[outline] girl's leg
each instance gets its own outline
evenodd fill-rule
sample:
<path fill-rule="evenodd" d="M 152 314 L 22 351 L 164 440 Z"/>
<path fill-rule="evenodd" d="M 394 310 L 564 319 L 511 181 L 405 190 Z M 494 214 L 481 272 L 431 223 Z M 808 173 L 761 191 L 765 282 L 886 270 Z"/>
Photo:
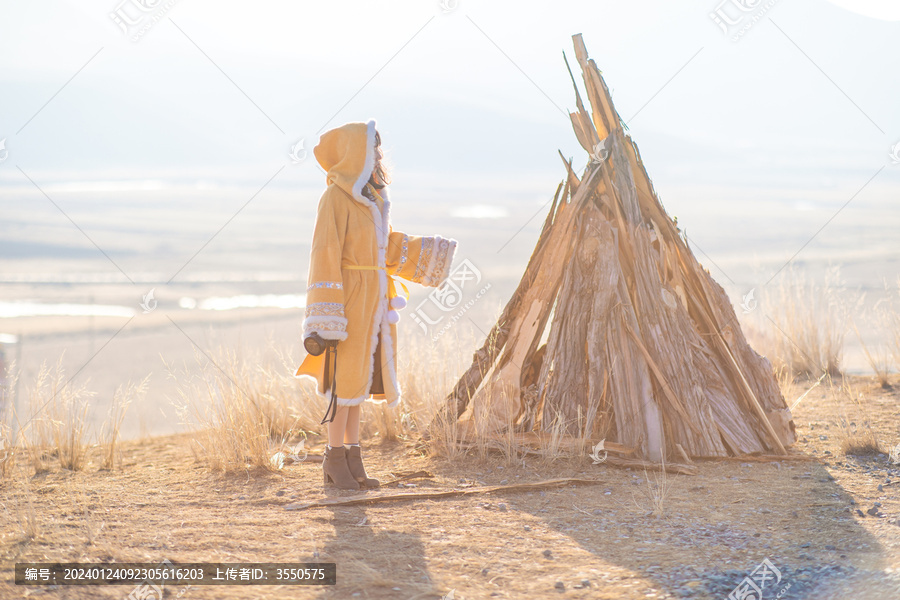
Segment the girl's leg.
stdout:
<path fill-rule="evenodd" d="M 328 445 L 334 447 L 342 446 L 348 421 L 348 414 L 350 409 L 356 408 L 358 412 L 358 407 L 339 406 L 336 410 L 334 420 L 328 423 Z"/>
<path fill-rule="evenodd" d="M 346 428 L 343 437 L 343 442 L 347 444 L 359 444 L 360 405 L 349 407 L 346 423 Z"/>
<path fill-rule="evenodd" d="M 360 404 L 350 408 L 347 423 L 347 427 L 344 438 L 345 447 L 347 448 L 348 466 L 353 477 L 363 488 L 380 487 L 379 481 L 368 476 L 362 462 L 361 453 L 361 449 L 359 443 L 359 430 L 361 410 Z"/>
<path fill-rule="evenodd" d="M 343 444 L 342 441 L 347 422 L 348 406 L 340 406 L 336 411 L 334 419 L 328 425 L 328 447 L 325 452 L 324 460 L 322 464 L 325 485 L 330 482 L 342 489 L 360 489 L 360 484 L 351 471 L 348 461 L 348 451 Z"/>

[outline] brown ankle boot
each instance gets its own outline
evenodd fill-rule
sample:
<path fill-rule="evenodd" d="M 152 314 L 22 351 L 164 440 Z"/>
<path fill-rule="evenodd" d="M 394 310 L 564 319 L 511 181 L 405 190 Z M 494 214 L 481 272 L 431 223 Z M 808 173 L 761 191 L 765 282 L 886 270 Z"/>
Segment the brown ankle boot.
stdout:
<path fill-rule="evenodd" d="M 349 470 L 356 481 L 362 486 L 374 488 L 380 486 L 379 480 L 367 476 L 361 457 L 361 450 L 360 446 L 347 446 L 347 459 Z"/>
<path fill-rule="evenodd" d="M 323 463 L 324 484 L 332 483 L 337 487 L 341 489 L 359 489 L 360 485 L 351 474 L 347 462 L 347 456 L 346 449 L 344 446 L 331 448 L 326 447 L 325 455 Z"/>

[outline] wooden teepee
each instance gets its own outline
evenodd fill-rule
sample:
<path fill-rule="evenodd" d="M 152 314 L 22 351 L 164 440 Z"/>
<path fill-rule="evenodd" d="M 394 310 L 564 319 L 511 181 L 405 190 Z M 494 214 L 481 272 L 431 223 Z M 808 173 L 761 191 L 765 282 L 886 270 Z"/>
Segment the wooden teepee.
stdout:
<path fill-rule="evenodd" d="M 580 179 L 566 160 L 567 177 L 558 190 L 522 280 L 470 366 L 448 397 L 444 417 L 458 419 L 468 409 L 481 432 L 498 432 L 512 423 L 519 433 L 550 431 L 553 427 L 595 443 L 601 440 L 635 457 L 657 462 L 708 456 L 734 456 L 755 453 L 786 454 L 785 447 L 795 441 L 794 425 L 769 363 L 747 344 L 728 296 L 698 261 L 657 197 L 637 150 L 613 105 L 609 91 L 594 61 L 589 59 L 580 34 L 572 38 L 593 113 L 587 114 L 575 84 L 577 111 L 570 114 L 577 140 L 592 157 Z"/>

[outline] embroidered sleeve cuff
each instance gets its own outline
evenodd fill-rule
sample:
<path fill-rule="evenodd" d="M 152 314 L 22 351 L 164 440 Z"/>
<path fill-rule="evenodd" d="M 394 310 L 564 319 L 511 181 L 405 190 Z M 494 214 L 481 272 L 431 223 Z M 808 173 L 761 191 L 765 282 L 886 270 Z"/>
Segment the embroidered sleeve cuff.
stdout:
<path fill-rule="evenodd" d="M 346 329 L 347 319 L 340 317 L 307 317 L 303 323 L 304 337 L 314 332 L 318 333 L 324 340 L 332 340 L 343 341 L 347 339 L 348 335 Z"/>
<path fill-rule="evenodd" d="M 348 337 L 346 329 L 348 321 L 344 315 L 343 304 L 330 302 L 309 303 L 306 308 L 306 317 L 303 322 L 304 336 L 308 335 L 313 332 L 317 332 L 323 339 L 343 341 Z"/>
<path fill-rule="evenodd" d="M 437 287 L 448 277 L 457 246 L 457 241 L 452 239 L 445 239 L 438 236 L 434 236 L 433 248 L 428 265 L 421 283 L 426 286 Z"/>

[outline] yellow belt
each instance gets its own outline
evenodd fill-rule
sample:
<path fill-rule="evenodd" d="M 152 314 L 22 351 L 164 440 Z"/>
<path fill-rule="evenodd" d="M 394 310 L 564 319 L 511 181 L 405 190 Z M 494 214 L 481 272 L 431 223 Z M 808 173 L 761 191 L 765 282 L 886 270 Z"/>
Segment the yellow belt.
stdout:
<path fill-rule="evenodd" d="M 386 267 L 357 265 L 349 265 L 341 267 L 344 269 L 353 270 L 371 270 L 376 271 L 380 270 L 385 271 L 388 279 L 388 293 L 389 299 L 397 296 L 396 284 L 393 277 L 388 273 Z M 410 295 L 408 289 L 403 282 L 397 282 L 404 291 L 405 295 L 404 299 L 408 301 Z"/>

